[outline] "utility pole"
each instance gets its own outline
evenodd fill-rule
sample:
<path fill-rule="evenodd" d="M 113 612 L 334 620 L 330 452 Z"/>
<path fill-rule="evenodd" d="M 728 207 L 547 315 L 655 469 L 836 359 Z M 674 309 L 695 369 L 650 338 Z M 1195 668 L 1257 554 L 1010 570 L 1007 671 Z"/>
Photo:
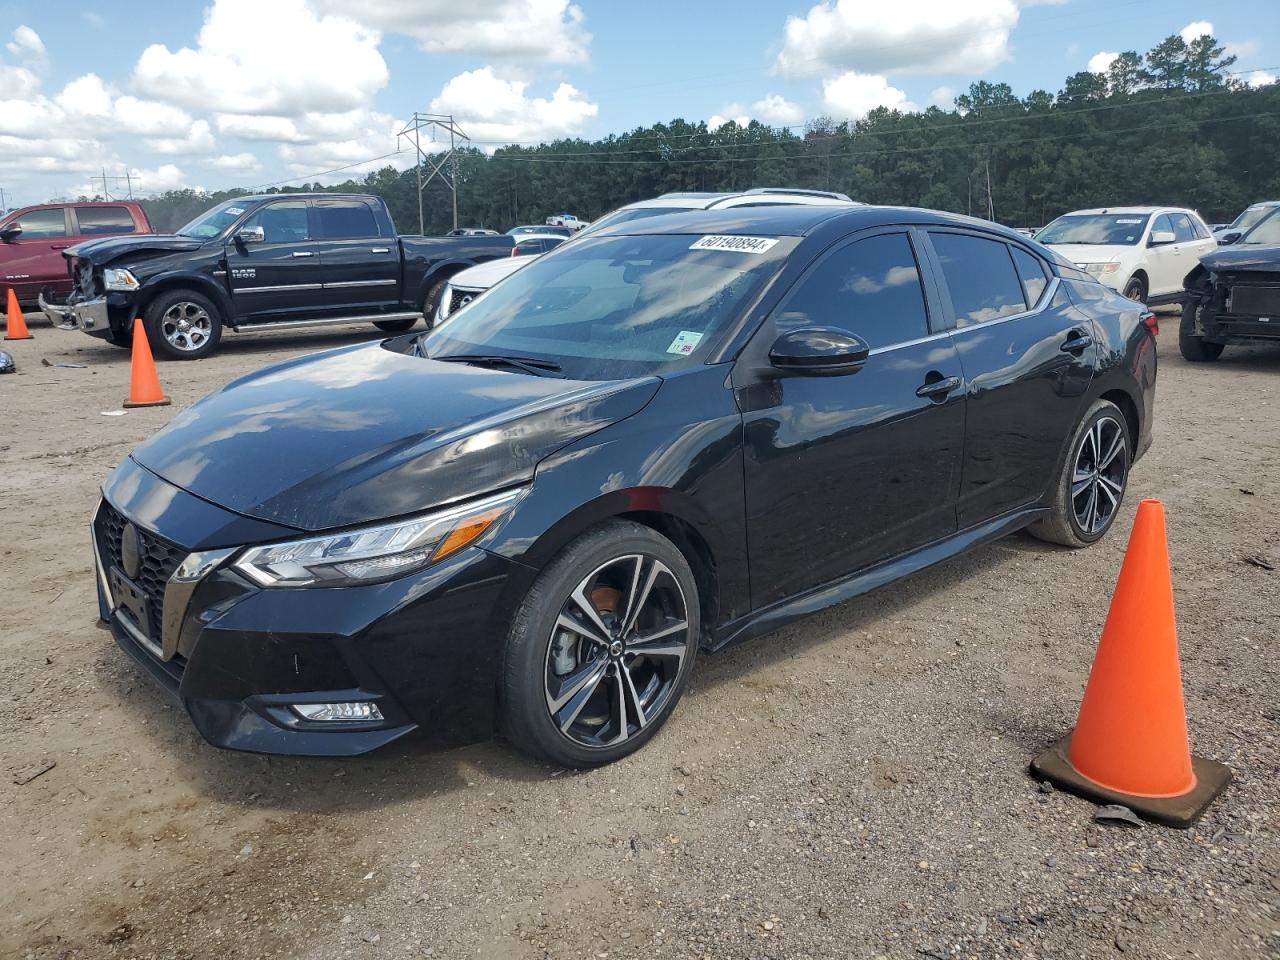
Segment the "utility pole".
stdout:
<path fill-rule="evenodd" d="M 116 199 L 111 196 L 108 186 L 109 182 L 113 184 L 123 180 L 126 184 L 127 199 L 133 200 L 132 183 L 133 178 L 130 171 L 126 166 L 124 174 L 117 176 L 108 176 L 103 166 L 101 176 L 88 178 L 92 181 L 99 181 L 101 185 L 101 192 L 104 200 Z"/>
<path fill-rule="evenodd" d="M 438 174 L 449 188 L 452 195 L 452 217 L 454 230 L 458 228 L 457 180 L 459 159 L 456 152 L 461 142 L 470 142 L 470 138 L 461 131 L 452 115 L 436 115 L 415 111 L 412 118 L 396 136 L 410 138 L 415 148 L 420 233 L 425 233 L 422 192 Z M 428 133 L 430 141 L 435 143 L 437 133 L 441 135 L 442 147 L 444 135 L 448 134 L 448 149 L 437 159 L 423 151 L 421 139 L 424 130 Z M 424 180 L 424 168 L 429 169 Z"/>
<path fill-rule="evenodd" d="M 989 158 L 986 162 L 986 178 L 988 205 L 988 219 L 993 222 L 995 221 L 994 210 L 994 204 L 991 187 L 990 170 Z"/>

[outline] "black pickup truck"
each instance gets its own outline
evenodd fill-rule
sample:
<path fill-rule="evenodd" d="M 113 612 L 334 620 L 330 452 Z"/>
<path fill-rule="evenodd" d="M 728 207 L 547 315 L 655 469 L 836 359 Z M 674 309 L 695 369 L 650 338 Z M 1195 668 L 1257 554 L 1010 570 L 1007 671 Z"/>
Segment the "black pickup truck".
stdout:
<path fill-rule="evenodd" d="M 90 241 L 63 251 L 75 286 L 65 305 L 46 304 L 63 322 L 121 347 L 131 344 L 133 318 L 141 316 L 154 352 L 169 359 L 199 359 L 216 350 L 224 328 L 241 331 L 369 321 L 389 333 L 409 330 L 422 316 L 434 316 L 435 302 L 449 277 L 468 266 L 511 254 L 514 240 L 509 236 L 449 237 L 398 236 L 384 201 L 374 196 L 312 193 L 295 193 L 240 197 L 215 206 L 171 235 L 133 235 Z"/>

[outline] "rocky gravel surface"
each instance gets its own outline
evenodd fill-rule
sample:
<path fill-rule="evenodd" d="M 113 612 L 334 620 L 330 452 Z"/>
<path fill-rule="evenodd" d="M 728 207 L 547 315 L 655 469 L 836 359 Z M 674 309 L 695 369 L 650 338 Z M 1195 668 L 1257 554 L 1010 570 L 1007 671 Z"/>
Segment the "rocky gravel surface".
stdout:
<path fill-rule="evenodd" d="M 10 344 L 21 373 L 2 379 L 0 577 L 6 628 L 0 632 L 0 837 L 7 877 L 0 889 L 0 957 L 61 958 L 623 958 L 1032 957 L 1243 958 L 1280 956 L 1280 360 L 1280 348 L 1229 349 L 1218 364 L 1191 366 L 1177 356 L 1173 317 L 1164 317 L 1155 446 L 1135 470 L 1119 530 L 1099 546 L 1072 553 L 1016 535 L 763 639 L 699 661 L 691 689 L 664 732 L 639 754 L 604 770 L 571 773 L 533 762 L 496 742 L 438 754 L 410 742 L 355 761 L 310 761 L 231 754 L 210 749 L 96 626 L 86 525 L 101 478 L 130 448 L 203 393 L 264 362 L 372 335 L 367 329 L 229 338 L 215 359 L 159 368 L 175 406 L 115 415 L 127 383 L 126 353 L 32 321 L 33 341 Z M 1198 825 L 1186 831 L 1095 823 L 1093 805 L 1033 781 L 1026 763 L 1072 724 L 1137 500 L 1150 495 L 1166 501 L 1187 705 L 1194 750 L 1229 764 L 1236 779 Z"/>

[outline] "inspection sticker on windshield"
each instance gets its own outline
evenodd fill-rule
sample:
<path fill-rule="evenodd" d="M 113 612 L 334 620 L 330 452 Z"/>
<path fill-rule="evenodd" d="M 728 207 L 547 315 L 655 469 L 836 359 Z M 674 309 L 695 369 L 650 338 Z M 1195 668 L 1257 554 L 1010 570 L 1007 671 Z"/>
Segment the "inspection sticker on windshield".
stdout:
<path fill-rule="evenodd" d="M 755 254 L 759 255 L 767 251 L 778 242 L 777 238 L 742 236 L 728 236 L 710 235 L 702 237 L 690 246 L 690 250 L 717 250 Z"/>
<path fill-rule="evenodd" d="M 690 355 L 697 347 L 704 335 L 700 332 L 680 331 L 672 342 L 667 351 L 669 353 L 683 355 Z"/>

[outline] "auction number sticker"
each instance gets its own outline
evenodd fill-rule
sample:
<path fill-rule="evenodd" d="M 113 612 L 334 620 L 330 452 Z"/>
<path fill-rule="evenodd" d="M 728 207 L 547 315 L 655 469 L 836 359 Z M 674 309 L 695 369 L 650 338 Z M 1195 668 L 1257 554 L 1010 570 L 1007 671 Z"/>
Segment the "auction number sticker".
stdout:
<path fill-rule="evenodd" d="M 742 236 L 707 235 L 702 237 L 691 245 L 690 250 L 717 250 L 733 252 L 748 253 L 757 255 L 762 254 L 770 249 L 778 242 L 777 238 Z"/>
<path fill-rule="evenodd" d="M 697 347 L 704 335 L 700 332 L 686 331 L 680 331 L 672 342 L 667 351 L 669 353 L 683 355 L 690 355 Z"/>

